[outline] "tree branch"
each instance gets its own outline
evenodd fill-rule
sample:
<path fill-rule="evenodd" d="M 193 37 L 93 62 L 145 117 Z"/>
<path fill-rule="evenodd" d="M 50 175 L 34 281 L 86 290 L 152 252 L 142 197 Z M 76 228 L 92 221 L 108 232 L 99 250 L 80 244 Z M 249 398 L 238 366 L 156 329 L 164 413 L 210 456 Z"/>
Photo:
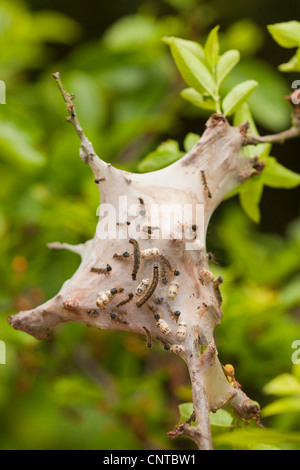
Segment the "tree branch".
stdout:
<path fill-rule="evenodd" d="M 256 145 L 262 143 L 284 143 L 286 140 L 298 137 L 300 136 L 300 111 L 299 96 L 295 96 L 295 92 L 285 98 L 290 103 L 293 108 L 292 115 L 292 127 L 289 129 L 272 135 L 268 135 L 262 136 L 250 134 L 245 136 L 244 145 Z"/>
<path fill-rule="evenodd" d="M 191 381 L 194 411 L 196 425 L 196 429 L 190 426 L 185 428 L 191 431 L 190 427 L 194 429 L 189 437 L 192 438 L 201 450 L 213 450 L 209 416 L 210 410 L 210 406 L 207 394 L 205 377 L 206 369 L 210 367 L 214 363 L 216 352 L 216 347 L 212 341 L 207 347 L 204 353 L 200 356 L 198 349 L 191 355 L 187 359 L 187 363 Z"/>
<path fill-rule="evenodd" d="M 261 136 L 255 135 L 248 135 L 246 138 L 244 146 L 245 145 L 256 145 L 262 143 L 284 143 L 286 140 L 298 137 L 300 136 L 300 126 L 299 128 L 295 127 L 291 127 L 291 128 L 282 132 L 276 134 L 270 135 Z"/>
<path fill-rule="evenodd" d="M 82 160 L 86 163 L 88 163 L 97 179 L 107 173 L 107 167 L 110 166 L 100 159 L 96 153 L 91 142 L 87 138 L 80 123 L 76 113 L 74 103 L 75 95 L 67 92 L 60 77 L 60 73 L 58 72 L 51 74 L 55 80 L 60 91 L 69 113 L 67 120 L 69 122 L 73 125 L 76 132 L 79 138 L 81 143 L 80 156 Z"/>
<path fill-rule="evenodd" d="M 102 329 L 119 329 L 145 335 L 148 347 L 154 338 L 164 344 L 165 350 L 179 354 L 185 360 L 190 374 L 196 426 L 186 423 L 179 426 L 169 437 L 185 434 L 195 441 L 199 449 L 212 450 L 209 414 L 228 403 L 241 417 L 258 415 L 247 396 L 229 384 L 219 361 L 213 337 L 215 327 L 220 323 L 222 316 L 221 304 L 222 300 L 217 283 L 210 271 L 205 246 L 205 236 L 211 215 L 227 194 L 257 171 L 262 171 L 256 159 L 244 159 L 242 150 L 245 140 L 243 129 L 231 126 L 223 115 L 217 114 L 212 115 L 201 138 L 185 156 L 168 167 L 161 170 L 144 174 L 132 174 L 115 168 L 99 159 L 81 127 L 74 108 L 74 96 L 67 93 L 58 73 L 53 74 L 69 113 L 68 121 L 73 125 L 81 143 L 80 156 L 92 169 L 99 188 L 101 207 L 105 206 L 109 213 L 107 219 L 109 229 L 106 233 L 100 217 L 94 238 L 84 244 L 73 246 L 56 242 L 49 245 L 49 249 L 68 249 L 81 255 L 81 264 L 70 280 L 65 282 L 56 296 L 37 308 L 11 316 L 8 320 L 13 327 L 28 333 L 39 339 L 47 338 L 61 322 L 76 322 Z M 149 280 L 145 303 L 140 304 L 141 297 L 136 288 Z M 191 214 L 191 220 L 185 221 L 185 211 L 188 206 L 193 209 L 201 208 L 199 221 L 195 214 Z M 170 209 L 175 205 L 181 216 L 181 220 L 171 214 Z M 130 232 L 132 226 L 137 227 L 135 245 L 131 243 L 133 236 Z M 156 221 L 150 219 L 153 206 L 158 212 Z M 149 232 L 149 227 L 156 227 L 155 234 Z M 132 278 L 133 267 L 136 279 Z"/>

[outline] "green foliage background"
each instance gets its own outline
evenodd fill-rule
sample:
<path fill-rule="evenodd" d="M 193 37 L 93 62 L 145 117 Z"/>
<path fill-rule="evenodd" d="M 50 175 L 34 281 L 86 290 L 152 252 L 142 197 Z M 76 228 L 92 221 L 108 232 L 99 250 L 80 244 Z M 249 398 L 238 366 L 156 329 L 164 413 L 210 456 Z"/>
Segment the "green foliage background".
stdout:
<path fill-rule="evenodd" d="M 194 444 L 186 439 L 170 441 L 165 434 L 180 420 L 179 406 L 192 400 L 186 369 L 180 358 L 171 356 L 158 346 L 149 351 L 142 338 L 130 334 L 94 330 L 75 324 L 62 325 L 52 339 L 41 342 L 11 328 L 7 322 L 8 315 L 36 306 L 56 294 L 63 282 L 71 276 L 79 264 L 77 255 L 67 252 L 49 252 L 45 245 L 53 240 L 78 244 L 94 236 L 98 191 L 88 167 L 83 165 L 78 156 L 79 143 L 73 129 L 63 121 L 66 111 L 51 74 L 59 70 L 67 89 L 76 94 L 76 108 L 87 135 L 102 158 L 121 168 L 136 171 L 150 171 L 155 154 L 155 164 L 165 165 L 172 154 L 178 157 L 193 140 L 193 134 L 201 134 L 209 112 L 192 106 L 179 96 L 184 84 L 174 64 L 168 48 L 160 39 L 164 36 L 176 36 L 203 42 L 214 25 L 219 23 L 221 50 L 239 49 L 242 59 L 223 87 L 228 91 L 238 82 L 251 79 L 260 83 L 248 102 L 260 131 L 275 132 L 289 127 L 290 109 L 282 97 L 290 92 L 290 84 L 298 74 L 283 75 L 275 67 L 289 60 L 289 53 L 275 44 L 265 28 L 249 14 L 239 14 L 237 2 L 232 2 L 232 16 L 226 16 L 222 2 L 203 2 L 195 0 L 166 0 L 128 3 L 126 12 L 121 1 L 119 14 L 107 12 L 108 23 L 104 23 L 105 9 L 93 1 L 93 17 L 99 16 L 100 32 L 94 27 L 90 34 L 86 18 L 72 18 L 72 7 L 67 2 L 65 14 L 53 4 L 51 11 L 39 8 L 35 2 L 0 0 L 0 79 L 6 83 L 6 104 L 0 106 L 0 234 L 1 240 L 0 339 L 6 343 L 6 365 L 0 364 L 0 449 L 192 449 Z M 299 340 L 300 290 L 300 239 L 299 190 L 267 189 L 261 203 L 261 225 L 255 225 L 242 210 L 236 198 L 225 201 L 213 217 L 208 236 L 208 248 L 217 254 L 212 270 L 223 277 L 224 319 L 215 334 L 221 362 L 235 365 L 237 379 L 247 394 L 261 404 L 264 429 L 222 417 L 213 421 L 214 448 L 254 449 L 264 448 L 300 449 L 300 367 L 292 363 L 292 341 Z M 299 142 L 275 149 L 284 165 L 299 172 Z M 280 9 L 270 12 L 266 1 L 265 24 L 287 20 Z"/>

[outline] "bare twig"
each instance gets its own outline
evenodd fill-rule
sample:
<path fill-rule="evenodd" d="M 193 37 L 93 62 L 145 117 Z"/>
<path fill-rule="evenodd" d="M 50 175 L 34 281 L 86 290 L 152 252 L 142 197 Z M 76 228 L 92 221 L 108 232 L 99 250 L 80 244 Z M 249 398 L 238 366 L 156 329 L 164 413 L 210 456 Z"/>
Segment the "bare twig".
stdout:
<path fill-rule="evenodd" d="M 96 153 L 91 142 L 87 138 L 80 123 L 76 113 L 74 103 L 75 95 L 67 92 L 60 77 L 60 72 L 52 73 L 55 80 L 60 91 L 69 113 L 67 120 L 69 122 L 73 125 L 81 143 L 80 156 L 84 162 L 89 164 L 94 174 L 97 179 L 101 176 L 99 171 L 105 172 L 108 165 L 99 158 Z"/>
<path fill-rule="evenodd" d="M 299 128 L 295 127 L 293 127 L 287 130 L 276 134 L 270 135 L 261 136 L 255 135 L 249 135 L 247 136 L 245 141 L 245 145 L 256 145 L 262 143 L 284 143 L 286 140 L 298 137 L 300 136 L 300 126 Z"/>
<path fill-rule="evenodd" d="M 173 430 L 167 433 L 167 434 L 170 439 L 174 439 L 183 436 L 185 436 L 189 438 L 195 442 L 198 446 L 200 449 L 202 438 L 201 434 L 197 428 L 191 425 L 187 422 L 179 424 L 174 430 Z M 205 449 L 208 450 L 212 450 L 210 449 Z"/>
<path fill-rule="evenodd" d="M 298 98 L 296 102 L 295 99 L 294 93 L 286 97 L 286 100 L 291 104 L 293 108 L 292 117 L 292 124 L 293 124 L 291 128 L 281 132 L 272 135 L 268 135 L 262 136 L 250 134 L 246 135 L 244 145 L 256 145 L 262 143 L 284 143 L 286 140 L 298 137 L 300 136 L 300 106 L 298 103 Z"/>

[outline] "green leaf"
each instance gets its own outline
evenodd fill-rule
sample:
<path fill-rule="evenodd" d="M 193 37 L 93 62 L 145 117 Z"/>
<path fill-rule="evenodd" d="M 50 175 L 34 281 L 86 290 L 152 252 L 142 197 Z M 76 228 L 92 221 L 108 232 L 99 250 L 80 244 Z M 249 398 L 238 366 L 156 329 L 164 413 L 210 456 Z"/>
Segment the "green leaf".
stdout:
<path fill-rule="evenodd" d="M 53 383 L 53 395 L 58 403 L 63 404 L 77 404 L 91 402 L 91 401 L 98 402 L 102 395 L 103 391 L 95 386 L 93 383 L 83 377 L 79 376 L 68 376 L 64 377 L 58 377 Z"/>
<path fill-rule="evenodd" d="M 239 107 L 238 107 L 234 114 L 233 122 L 234 126 L 237 126 L 246 122 L 250 123 L 249 124 L 249 130 L 252 134 L 259 135 L 258 132 L 255 122 L 248 103 L 244 103 Z"/>
<path fill-rule="evenodd" d="M 184 140 L 183 145 L 186 152 L 189 152 L 199 140 L 200 139 L 200 135 L 191 132 L 187 134 Z"/>
<path fill-rule="evenodd" d="M 221 409 L 218 409 L 215 413 L 211 412 L 210 413 L 210 422 L 211 426 L 222 427 L 231 427 L 233 422 L 233 418 L 230 413 L 225 410 Z"/>
<path fill-rule="evenodd" d="M 236 429 L 231 432 L 222 433 L 214 438 L 214 443 L 220 445 L 227 445 L 232 446 L 237 449 L 249 449 L 256 445 L 274 445 L 283 443 L 290 442 L 300 443 L 300 432 L 294 432 L 280 431 L 273 429 L 267 429 L 255 428 L 247 430 L 243 428 L 241 429 Z"/>
<path fill-rule="evenodd" d="M 209 417 L 211 426 L 218 428 L 226 428 L 231 427 L 233 422 L 233 418 L 230 413 L 223 409 L 219 409 L 214 413 L 210 411 Z M 194 410 L 193 403 L 187 402 L 188 403 L 183 403 L 179 405 L 180 417 L 180 423 L 188 420 L 192 414 Z"/>
<path fill-rule="evenodd" d="M 248 103 L 244 103 L 235 111 L 233 121 L 234 127 L 247 122 L 249 123 L 249 130 L 248 132 L 255 135 L 259 135 Z M 260 157 L 269 155 L 273 144 L 267 143 L 263 143 L 257 145 L 247 146 L 243 148 L 243 152 L 248 158 L 252 158 L 256 156 Z"/>
<path fill-rule="evenodd" d="M 292 48 L 300 46 L 300 21 L 288 21 L 290 22 L 285 22 L 268 25 L 267 27 L 274 40 L 281 46 L 287 48 Z"/>
<path fill-rule="evenodd" d="M 268 156 L 262 158 L 262 161 L 266 163 L 266 165 L 262 173 L 262 179 L 265 185 L 275 188 L 284 188 L 288 189 L 296 187 L 300 184 L 300 175 L 290 170 L 277 162 L 276 158 Z"/>
<path fill-rule="evenodd" d="M 279 399 L 268 405 L 261 411 L 262 416 L 265 417 L 279 414 L 288 413 L 299 413 L 300 411 L 300 396 L 296 396 L 298 397 L 291 397 Z"/>
<path fill-rule="evenodd" d="M 172 55 L 179 70 L 183 78 L 189 86 L 201 93 L 206 92 L 213 97 L 215 89 L 215 83 L 213 77 L 205 64 L 200 58 L 202 47 L 199 48 L 199 44 L 189 41 L 173 37 L 169 37 L 163 39 L 170 47 Z"/>
<path fill-rule="evenodd" d="M 135 15 L 130 15 L 124 16 L 119 19 L 105 32 L 104 39 L 105 44 L 111 49 L 117 51 L 122 51 L 139 49 L 143 46 L 146 47 L 159 41 L 159 29 L 157 21 L 153 17 L 140 14 Z"/>
<path fill-rule="evenodd" d="M 216 106 L 214 101 L 210 98 L 197 92 L 194 88 L 184 88 L 180 93 L 181 97 L 192 104 L 200 108 L 213 111 L 216 111 Z"/>
<path fill-rule="evenodd" d="M 210 31 L 204 47 L 205 56 L 206 56 L 208 62 L 212 69 L 215 67 L 218 61 L 220 48 L 218 35 L 219 25 L 218 25 Z"/>
<path fill-rule="evenodd" d="M 238 50 L 228 50 L 223 54 L 221 55 L 217 65 L 216 73 L 217 85 L 219 86 L 225 79 L 229 74 L 231 71 L 239 61 L 240 59 L 240 54 Z"/>
<path fill-rule="evenodd" d="M 263 388 L 263 393 L 271 395 L 285 395 L 300 394 L 300 382 L 293 375 L 288 373 L 284 373 L 276 377 L 272 380 Z"/>
<path fill-rule="evenodd" d="M 31 136 L 26 132 L 18 128 L 14 123 L 5 122 L 0 122 L 0 151 L 3 159 L 4 157 L 8 163 L 15 165 L 21 164 L 28 166 L 43 166 L 45 163 L 45 158 L 43 154 L 34 147 Z"/>
<path fill-rule="evenodd" d="M 172 163 L 176 161 L 185 154 L 181 151 L 180 151 L 178 142 L 171 139 L 161 144 L 153 151 L 148 154 L 138 165 L 137 170 L 143 172 L 154 171 L 163 168 Z"/>
<path fill-rule="evenodd" d="M 247 80 L 237 85 L 227 94 L 223 100 L 223 110 L 225 115 L 230 115 L 234 113 L 238 108 L 240 106 L 245 102 L 246 102 L 254 90 L 258 86 L 258 82 L 254 80 Z"/>
<path fill-rule="evenodd" d="M 243 58 L 250 56 L 254 56 L 260 49 L 264 42 L 264 30 L 260 26 L 250 19 L 242 18 L 229 25 L 225 32 L 222 36 L 222 45 L 225 50 L 229 50 L 238 46 L 239 51 Z"/>
<path fill-rule="evenodd" d="M 185 403 L 183 403 L 179 405 L 180 418 L 180 422 L 183 422 L 188 420 L 192 414 L 194 410 L 193 405 L 193 403 L 189 402 Z"/>
<path fill-rule="evenodd" d="M 262 180 L 260 176 L 255 176 L 251 178 L 242 185 L 240 190 L 239 197 L 241 205 L 245 212 L 249 217 L 250 219 L 256 223 L 260 223 L 260 214 L 259 205 L 263 191 L 263 184 Z"/>
<path fill-rule="evenodd" d="M 275 69 L 263 60 L 253 59 L 248 59 L 239 63 L 227 78 L 222 87 L 224 94 L 229 92 L 237 84 L 250 79 L 258 82 L 259 86 L 249 98 L 249 104 L 256 123 L 274 132 L 278 132 L 290 125 L 290 106 L 283 97 L 289 92 L 285 78 Z"/>
<path fill-rule="evenodd" d="M 278 66 L 278 69 L 283 72 L 299 72 L 300 70 L 300 46 L 297 50 L 295 55 L 291 58 L 289 62 L 282 64 Z"/>
<path fill-rule="evenodd" d="M 203 47 L 197 42 L 180 38 L 170 37 L 163 37 L 162 41 L 169 45 L 170 46 L 175 43 L 177 44 L 177 47 L 181 47 L 186 49 L 188 50 L 202 61 L 205 61 L 206 59 L 205 53 Z"/>
<path fill-rule="evenodd" d="M 259 444 L 254 444 L 250 446 L 250 450 L 272 450 L 270 451 L 277 450 L 281 450 L 281 448 L 280 447 L 269 444 L 261 444 L 257 443 Z"/>
<path fill-rule="evenodd" d="M 40 11 L 35 13 L 32 19 L 31 32 L 32 39 L 36 41 L 41 41 L 58 42 L 69 45 L 73 43 L 81 34 L 81 24 L 61 13 L 54 11 L 44 11 Z"/>
<path fill-rule="evenodd" d="M 296 307 L 300 304 L 300 274 L 290 280 L 288 284 L 283 287 L 280 292 L 278 298 L 278 303 L 282 305 L 287 308 Z"/>

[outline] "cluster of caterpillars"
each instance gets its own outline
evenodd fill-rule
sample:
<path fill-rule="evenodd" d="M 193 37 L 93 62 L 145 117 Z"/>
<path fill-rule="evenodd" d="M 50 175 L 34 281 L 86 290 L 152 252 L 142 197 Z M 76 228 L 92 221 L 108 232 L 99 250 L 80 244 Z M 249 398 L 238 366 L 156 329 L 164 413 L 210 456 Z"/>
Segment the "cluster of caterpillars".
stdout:
<path fill-rule="evenodd" d="M 154 260 L 152 268 L 152 278 L 142 278 L 133 292 L 128 293 L 115 307 L 117 309 L 134 300 L 137 308 L 141 308 L 145 305 L 153 314 L 156 326 L 166 339 L 163 343 L 165 349 L 177 354 L 182 354 L 186 351 L 183 343 L 186 337 L 187 329 L 186 321 L 179 319 L 182 313 L 178 310 L 173 310 L 168 303 L 176 299 L 181 284 L 175 279 L 169 280 L 169 275 L 165 275 L 167 270 L 171 276 L 177 277 L 181 274 L 178 269 L 172 265 L 168 258 L 159 251 L 158 247 L 148 248 L 142 250 L 138 241 L 129 237 L 129 243 L 133 246 L 132 254 L 127 250 L 122 254 L 115 253 L 112 257 L 121 260 L 132 259 L 132 269 L 131 276 L 133 281 L 137 281 L 138 274 L 141 270 L 141 266 L 144 261 Z M 116 295 L 123 293 L 124 289 L 120 287 L 114 287 L 106 291 L 99 293 L 96 302 L 97 307 L 102 311 L 114 299 Z M 158 305 L 163 303 L 166 305 L 168 312 L 176 323 L 176 336 L 178 344 L 168 344 L 167 339 L 172 333 L 172 328 L 167 320 L 163 316 L 162 312 Z M 220 278 L 215 282 L 211 272 L 206 269 L 202 269 L 199 274 L 201 283 L 205 284 L 209 282 L 214 282 L 214 287 L 219 293 L 218 286 L 221 282 Z M 130 324 L 124 319 L 124 313 L 117 310 L 110 313 L 110 318 L 115 321 L 128 325 Z M 105 268 L 91 268 L 91 271 L 100 274 L 110 274 L 112 268 L 108 263 Z M 160 282 L 166 286 L 164 298 L 156 296 L 157 288 Z M 151 333 L 144 325 L 143 328 L 146 333 L 148 347 L 152 346 Z M 145 214 L 144 201 L 139 197 L 140 204 L 143 206 L 143 214 Z M 197 227 L 194 223 L 192 226 L 192 231 L 197 231 Z M 211 255 L 207 254 L 207 261 L 211 261 Z M 222 302 L 219 294 L 219 304 Z M 148 302 L 153 299 L 153 304 Z"/>

